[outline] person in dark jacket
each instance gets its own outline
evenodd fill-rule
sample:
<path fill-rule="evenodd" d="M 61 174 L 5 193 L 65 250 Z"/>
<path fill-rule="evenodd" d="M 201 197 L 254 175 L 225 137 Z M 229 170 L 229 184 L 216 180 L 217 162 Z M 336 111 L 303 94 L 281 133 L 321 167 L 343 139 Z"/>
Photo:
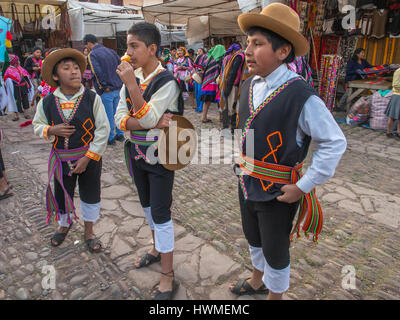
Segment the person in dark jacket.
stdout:
<path fill-rule="evenodd" d="M 88 58 L 88 61 L 94 77 L 94 86 L 97 93 L 101 98 L 107 114 L 110 125 L 110 133 L 108 141 L 108 145 L 115 145 L 115 140 L 121 141 L 125 140 L 123 132 L 115 126 L 114 117 L 119 101 L 119 93 L 122 87 L 122 81 L 115 71 L 122 61 L 115 51 L 105 47 L 101 44 L 100 44 L 95 36 L 91 34 L 87 34 L 84 38 L 84 43 L 90 51 Z"/>
<path fill-rule="evenodd" d="M 365 51 L 363 48 L 360 48 L 356 49 L 353 55 L 351 60 L 347 63 L 346 72 L 345 82 L 347 85 L 347 82 L 361 79 L 361 77 L 358 72 L 359 70 L 363 70 L 363 69 L 372 67 L 372 66 L 368 61 L 364 59 L 365 55 Z"/>
<path fill-rule="evenodd" d="M 37 103 L 40 99 L 40 97 L 38 93 L 38 88 L 41 82 L 42 57 L 42 49 L 38 47 L 35 47 L 32 52 L 32 55 L 31 55 L 27 58 L 25 62 L 24 67 L 28 72 L 30 75 L 31 81 L 33 85 L 36 99 L 34 99 Z M 32 101 L 32 107 L 33 105 L 35 101 Z"/>

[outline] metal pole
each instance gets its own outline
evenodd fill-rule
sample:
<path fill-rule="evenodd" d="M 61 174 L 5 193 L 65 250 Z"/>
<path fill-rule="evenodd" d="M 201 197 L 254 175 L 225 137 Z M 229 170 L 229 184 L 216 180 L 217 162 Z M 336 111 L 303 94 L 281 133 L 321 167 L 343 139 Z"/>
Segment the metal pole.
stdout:
<path fill-rule="evenodd" d="M 170 49 L 172 49 L 172 38 L 171 23 L 171 14 L 169 11 L 169 31 L 170 45 Z"/>

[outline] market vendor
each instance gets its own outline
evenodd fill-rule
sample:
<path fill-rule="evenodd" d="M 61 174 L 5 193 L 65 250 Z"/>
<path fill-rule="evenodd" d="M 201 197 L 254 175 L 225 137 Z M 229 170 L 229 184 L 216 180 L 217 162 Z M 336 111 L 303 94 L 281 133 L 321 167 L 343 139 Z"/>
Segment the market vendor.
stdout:
<path fill-rule="evenodd" d="M 368 61 L 364 59 L 365 55 L 365 51 L 363 48 L 359 48 L 357 49 L 356 49 L 351 59 L 347 64 L 346 71 L 345 81 L 346 85 L 349 81 L 359 80 L 363 78 L 358 73 L 359 70 L 363 70 L 363 69 L 372 67 L 372 66 Z"/>

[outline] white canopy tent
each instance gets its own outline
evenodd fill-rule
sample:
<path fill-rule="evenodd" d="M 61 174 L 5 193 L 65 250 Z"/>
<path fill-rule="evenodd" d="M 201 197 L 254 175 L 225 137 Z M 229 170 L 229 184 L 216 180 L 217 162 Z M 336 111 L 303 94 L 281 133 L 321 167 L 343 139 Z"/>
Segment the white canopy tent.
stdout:
<path fill-rule="evenodd" d="M 145 20 L 153 23 L 158 22 L 168 26 L 186 25 L 186 37 L 189 45 L 202 39 L 213 36 L 234 36 L 243 35 L 237 23 L 237 16 L 242 13 L 236 0 L 176 0 L 156 5 L 144 6 L 142 10 Z"/>
<path fill-rule="evenodd" d="M 100 38 L 111 37 L 115 37 L 117 32 L 128 30 L 131 25 L 144 20 L 142 15 L 139 15 L 135 9 L 131 7 L 118 6 L 106 4 L 89 3 L 74 1 L 69 1 L 68 5 L 72 35 L 72 41 L 82 41 L 85 34 L 93 34 Z"/>

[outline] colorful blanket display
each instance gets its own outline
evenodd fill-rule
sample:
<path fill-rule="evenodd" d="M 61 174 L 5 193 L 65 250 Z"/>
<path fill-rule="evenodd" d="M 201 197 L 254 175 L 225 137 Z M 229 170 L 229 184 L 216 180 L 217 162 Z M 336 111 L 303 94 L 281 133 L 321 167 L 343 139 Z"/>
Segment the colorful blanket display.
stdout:
<path fill-rule="evenodd" d="M 319 95 L 326 105 L 328 109 L 332 112 L 335 104 L 336 91 L 339 75 L 339 71 L 342 61 L 342 57 L 338 55 L 323 55 L 321 63 L 321 77 L 319 89 Z"/>
<path fill-rule="evenodd" d="M 358 126 L 368 121 L 370 114 L 370 113 L 372 98 L 371 96 L 361 96 L 351 108 L 346 118 L 346 123 L 353 126 Z"/>
<path fill-rule="evenodd" d="M 395 70 L 397 70 L 398 66 L 394 65 L 382 65 L 373 67 L 369 68 L 366 68 L 362 70 L 358 70 L 359 75 L 364 79 L 367 78 L 372 78 L 378 76 L 392 76 Z"/>
<path fill-rule="evenodd" d="M 393 94 L 393 90 L 387 90 L 383 91 L 378 89 L 372 96 L 372 102 L 370 116 L 370 125 L 371 129 L 380 130 L 387 130 L 388 118 L 385 113 L 386 108 Z"/>

